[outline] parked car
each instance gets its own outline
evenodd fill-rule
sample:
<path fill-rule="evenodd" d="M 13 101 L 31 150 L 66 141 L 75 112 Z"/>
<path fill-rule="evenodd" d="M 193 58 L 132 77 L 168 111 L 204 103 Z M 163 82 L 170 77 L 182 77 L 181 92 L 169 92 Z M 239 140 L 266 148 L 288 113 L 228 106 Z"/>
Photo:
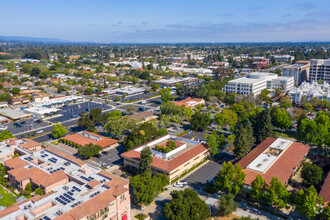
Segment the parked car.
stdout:
<path fill-rule="evenodd" d="M 45 131 L 41 130 L 39 130 L 35 133 L 40 134 L 44 132 Z"/>
<path fill-rule="evenodd" d="M 108 155 L 110 153 L 106 151 L 101 152 L 106 155 Z"/>
<path fill-rule="evenodd" d="M 101 158 L 101 155 L 99 154 L 94 156 L 97 158 Z"/>
<path fill-rule="evenodd" d="M 173 186 L 175 187 L 182 188 L 186 186 L 187 184 L 187 182 L 183 181 L 177 181 Z"/>
<path fill-rule="evenodd" d="M 20 124 L 25 124 L 26 122 L 25 121 L 21 121 Z"/>
<path fill-rule="evenodd" d="M 43 122 L 42 121 L 42 119 L 38 119 L 34 122 L 39 123 Z"/>
<path fill-rule="evenodd" d="M 1 126 L 0 129 L 1 130 L 7 130 L 9 128 L 5 126 Z"/>
<path fill-rule="evenodd" d="M 13 125 L 17 127 L 21 127 L 23 126 L 19 123 L 17 122 L 16 121 Z"/>

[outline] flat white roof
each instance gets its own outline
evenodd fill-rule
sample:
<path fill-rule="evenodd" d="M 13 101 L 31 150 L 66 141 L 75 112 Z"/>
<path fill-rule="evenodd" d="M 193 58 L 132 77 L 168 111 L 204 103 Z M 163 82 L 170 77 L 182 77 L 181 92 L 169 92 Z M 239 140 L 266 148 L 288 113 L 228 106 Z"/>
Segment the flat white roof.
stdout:
<path fill-rule="evenodd" d="M 290 146 L 293 141 L 287 139 L 279 138 L 277 139 L 275 139 L 277 140 L 273 142 L 270 146 L 271 148 L 278 149 L 283 151 L 284 150 L 288 147 Z"/>
<path fill-rule="evenodd" d="M 263 173 L 275 160 L 276 158 L 277 157 L 270 154 L 260 154 L 257 158 L 250 163 L 247 167 L 249 169 Z"/>
<path fill-rule="evenodd" d="M 289 147 L 293 141 L 286 139 L 281 138 L 277 138 L 264 152 L 266 152 L 267 153 L 262 153 L 250 163 L 247 167 L 248 169 L 259 172 L 264 173 L 273 163 L 276 159 L 278 157 L 282 154 L 281 153 Z M 274 151 L 275 148 L 275 153 Z"/>

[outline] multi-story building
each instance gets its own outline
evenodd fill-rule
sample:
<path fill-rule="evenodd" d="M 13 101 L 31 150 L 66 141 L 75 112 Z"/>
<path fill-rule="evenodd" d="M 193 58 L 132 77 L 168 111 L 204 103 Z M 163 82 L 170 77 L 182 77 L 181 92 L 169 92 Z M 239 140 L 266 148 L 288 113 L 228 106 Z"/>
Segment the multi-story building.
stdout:
<path fill-rule="evenodd" d="M 229 93 L 234 93 L 246 95 L 253 93 L 255 96 L 259 94 L 264 89 L 272 90 L 279 89 L 285 92 L 292 89 L 294 86 L 294 78 L 290 77 L 278 76 L 277 74 L 260 72 L 253 72 L 246 76 L 241 78 L 239 78 L 229 81 L 223 89 L 224 92 Z"/>
<path fill-rule="evenodd" d="M 328 59 L 312 59 L 310 62 L 310 78 L 309 76 L 310 81 L 316 81 L 320 79 L 324 81 L 325 82 L 330 82 L 330 58 Z"/>
<path fill-rule="evenodd" d="M 308 62 L 308 64 L 302 63 L 297 63 L 295 64 L 283 67 L 282 72 L 282 76 L 290 77 L 294 77 L 295 85 L 301 85 L 302 82 L 309 80 L 309 70 L 310 66 Z"/>
<path fill-rule="evenodd" d="M 22 156 L 5 161 L 5 166 L 11 186 L 18 190 L 24 189 L 29 182 L 33 189 L 40 188 L 44 193 L 43 197 L 38 195 L 0 211 L 0 219 L 22 219 L 27 220 L 38 219 L 51 220 L 49 219 L 63 220 L 72 219 L 70 220 L 86 219 L 90 220 L 99 219 L 120 219 L 125 220 L 130 219 L 130 205 L 129 182 L 121 178 L 85 163 L 78 159 L 55 150 L 49 149 L 44 149 L 32 152 L 21 149 Z"/>
<path fill-rule="evenodd" d="M 126 152 L 121 155 L 124 159 L 124 166 L 125 168 L 134 172 L 138 172 L 141 152 L 145 147 L 150 147 L 152 153 L 153 161 L 151 164 L 153 174 L 163 173 L 169 176 L 170 181 L 172 181 L 179 177 L 183 174 L 189 171 L 189 169 L 195 166 L 206 158 L 209 154 L 207 145 L 194 141 L 179 137 L 169 135 L 165 135 L 136 148 Z M 176 148 L 169 151 L 165 150 L 167 146 L 170 141 L 175 141 Z"/>
<path fill-rule="evenodd" d="M 286 184 L 288 182 L 292 175 L 299 166 L 308 152 L 310 148 L 309 146 L 290 140 L 281 138 L 275 138 L 269 137 L 257 146 L 249 153 L 238 162 L 243 169 L 243 171 L 246 175 L 245 182 L 243 188 L 243 194 L 249 194 L 251 189 L 251 184 L 259 174 L 267 181 L 268 185 L 273 177 L 278 177 L 282 184 Z"/>
<path fill-rule="evenodd" d="M 325 82 L 322 84 L 318 84 L 318 83 L 314 81 L 310 83 L 304 82 L 298 87 L 293 88 L 288 94 L 290 95 L 292 101 L 296 103 L 301 103 L 302 97 L 305 96 L 308 102 L 311 98 L 312 98 L 316 97 L 321 100 L 326 99 L 329 103 L 330 101 L 330 84 Z"/>

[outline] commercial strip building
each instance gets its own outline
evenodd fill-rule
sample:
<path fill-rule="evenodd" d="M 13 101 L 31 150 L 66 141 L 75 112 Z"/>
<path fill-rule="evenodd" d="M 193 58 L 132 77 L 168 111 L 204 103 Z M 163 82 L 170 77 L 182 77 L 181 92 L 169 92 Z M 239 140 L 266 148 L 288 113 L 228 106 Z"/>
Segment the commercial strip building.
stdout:
<path fill-rule="evenodd" d="M 318 84 L 318 83 L 314 81 L 310 83 L 306 82 L 303 82 L 299 87 L 295 87 L 288 93 L 292 101 L 299 104 L 304 96 L 306 97 L 308 102 L 311 98 L 312 98 L 316 97 L 321 100 L 326 99 L 329 103 L 330 101 L 330 83 L 323 82 L 325 83 L 322 84 Z"/>
<path fill-rule="evenodd" d="M 29 105 L 32 107 L 48 107 L 46 108 L 61 106 L 65 104 L 76 103 L 76 102 L 80 102 L 84 101 L 83 97 L 79 96 L 72 95 L 70 96 L 65 96 L 55 97 L 48 100 L 38 102 L 34 102 Z"/>
<path fill-rule="evenodd" d="M 109 95 L 115 94 L 120 95 L 126 94 L 127 95 L 131 95 L 143 93 L 146 90 L 143 88 L 134 88 L 136 87 L 126 86 L 128 87 L 114 89 L 108 88 L 110 89 L 105 89 L 101 92 L 106 93 Z"/>
<path fill-rule="evenodd" d="M 295 64 L 283 67 L 282 72 L 282 76 L 290 77 L 294 77 L 295 83 L 295 85 L 301 85 L 302 82 L 310 80 L 309 79 L 309 70 L 310 66 L 308 61 L 308 64 L 304 63 L 298 63 L 298 62 Z"/>
<path fill-rule="evenodd" d="M 266 181 L 269 184 L 272 177 L 278 177 L 282 184 L 286 184 L 309 151 L 310 147 L 306 145 L 289 140 L 288 139 L 268 137 L 243 158 L 238 162 L 242 166 L 243 170 L 246 175 L 245 181 L 243 189 L 243 194 L 249 194 L 251 187 L 251 183 L 255 180 L 256 176 L 261 175 Z"/>
<path fill-rule="evenodd" d="M 110 148 L 115 147 L 118 145 L 118 141 L 107 137 L 90 132 L 86 131 L 83 131 L 63 137 L 61 139 L 67 142 L 75 144 L 78 146 L 84 146 L 91 143 L 95 145 L 99 145 L 100 146 L 105 150 Z"/>
<path fill-rule="evenodd" d="M 130 219 L 130 205 L 129 182 L 109 173 L 85 163 L 80 160 L 49 148 L 32 152 L 26 151 L 22 156 L 5 161 L 5 166 L 8 171 L 9 183 L 16 189 L 24 189 L 27 184 L 31 183 L 33 189 L 40 188 L 45 195 L 41 196 L 37 195 L 31 198 L 0 211 L 0 218 L 7 219 L 54 219 L 58 220 L 77 219 L 118 219 L 125 220 Z"/>
<path fill-rule="evenodd" d="M 21 110 L 9 109 L 0 109 L 0 115 L 1 115 L 8 118 L 12 120 L 18 120 L 29 117 L 32 115 L 28 113 L 25 113 L 25 112 Z"/>
<path fill-rule="evenodd" d="M 24 112 L 29 114 L 33 115 L 34 118 L 39 119 L 53 116 L 59 113 L 60 111 L 60 109 L 54 108 L 36 107 L 32 107 L 30 108 L 24 109 Z"/>
<path fill-rule="evenodd" d="M 246 95 L 253 93 L 256 96 L 264 89 L 272 90 L 279 89 L 284 92 L 291 90 L 294 86 L 294 78 L 292 77 L 279 76 L 273 73 L 257 72 L 253 72 L 246 76 L 232 80 L 227 83 L 223 89 L 224 92 L 229 93 L 234 93 Z"/>
<path fill-rule="evenodd" d="M 320 79 L 324 81 L 325 82 L 329 82 L 330 84 L 330 58 L 328 59 L 311 59 L 310 64 L 310 81 L 316 81 Z"/>
<path fill-rule="evenodd" d="M 171 182 L 172 181 L 188 171 L 192 168 L 205 159 L 209 154 L 207 145 L 198 142 L 175 136 L 165 135 L 136 148 L 126 152 L 121 155 L 124 159 L 124 166 L 125 168 L 134 172 L 138 172 L 139 168 L 140 154 L 142 150 L 146 147 L 150 147 L 152 152 L 153 161 L 151 164 L 153 174 L 162 173 L 168 175 Z M 166 153 L 158 151 L 156 145 L 158 146 L 166 148 L 166 147 L 170 140 L 175 142 L 178 147 Z"/>
<path fill-rule="evenodd" d="M 197 98 L 193 98 L 189 97 L 185 99 L 180 101 L 170 101 L 173 102 L 176 106 L 180 106 L 183 105 L 188 108 L 194 109 L 196 106 L 200 105 L 205 104 L 205 103 L 204 99 Z"/>
<path fill-rule="evenodd" d="M 200 84 L 201 80 L 200 80 L 197 78 L 186 77 L 184 78 L 165 78 L 157 80 L 150 82 L 153 84 L 157 84 L 162 88 L 171 88 L 176 86 L 176 84 L 179 84 L 193 86 Z"/>

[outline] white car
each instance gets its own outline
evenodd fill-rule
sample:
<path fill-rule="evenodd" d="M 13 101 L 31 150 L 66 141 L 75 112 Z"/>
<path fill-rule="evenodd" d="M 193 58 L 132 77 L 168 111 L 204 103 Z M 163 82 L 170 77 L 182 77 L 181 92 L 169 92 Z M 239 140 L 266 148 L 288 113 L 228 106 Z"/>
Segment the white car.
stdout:
<path fill-rule="evenodd" d="M 180 188 L 184 188 L 187 184 L 187 182 L 183 181 L 178 181 L 172 186 Z"/>
<path fill-rule="evenodd" d="M 40 134 L 44 132 L 43 130 L 40 130 L 35 133 Z"/>
<path fill-rule="evenodd" d="M 7 130 L 9 128 L 5 126 L 1 126 L 0 129 L 1 130 Z"/>

